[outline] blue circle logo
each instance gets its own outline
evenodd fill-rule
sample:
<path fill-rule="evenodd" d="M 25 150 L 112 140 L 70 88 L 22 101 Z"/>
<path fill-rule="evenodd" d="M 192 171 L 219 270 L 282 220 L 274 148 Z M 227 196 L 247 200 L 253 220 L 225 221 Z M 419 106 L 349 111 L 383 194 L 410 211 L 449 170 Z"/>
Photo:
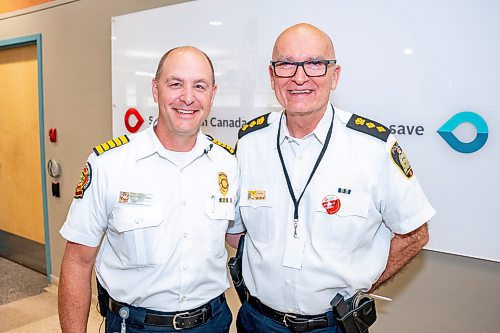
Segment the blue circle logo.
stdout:
<path fill-rule="evenodd" d="M 437 130 L 438 134 L 455 150 L 462 153 L 472 153 L 477 151 L 485 145 L 488 137 L 488 127 L 484 119 L 476 113 L 468 111 L 464 111 L 455 115 L 451 118 Z M 459 125 L 466 122 L 471 123 L 476 129 L 477 133 L 475 139 L 470 142 L 462 142 L 452 133 Z"/>

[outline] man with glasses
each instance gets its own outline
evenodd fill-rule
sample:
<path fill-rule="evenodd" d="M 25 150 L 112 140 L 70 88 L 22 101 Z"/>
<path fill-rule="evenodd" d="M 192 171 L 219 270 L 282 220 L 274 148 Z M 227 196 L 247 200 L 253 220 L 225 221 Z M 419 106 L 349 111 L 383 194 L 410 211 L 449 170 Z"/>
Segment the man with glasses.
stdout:
<path fill-rule="evenodd" d="M 239 332 L 365 332 L 376 317 L 371 297 L 358 293 L 374 290 L 406 265 L 428 241 L 427 223 L 435 212 L 427 200 L 413 172 L 401 164 L 403 153 L 388 128 L 370 119 L 335 108 L 329 103 L 330 93 L 337 87 L 341 71 L 336 59 L 332 41 L 324 32 L 308 24 L 297 24 L 281 33 L 275 43 L 269 68 L 271 86 L 284 111 L 261 116 L 249 122 L 240 130 L 237 154 L 241 177 L 240 216 L 247 230 L 242 257 L 243 276 L 249 295 L 239 311 L 237 325 Z M 369 318 L 365 321 L 354 318 L 362 312 Z M 351 310 L 359 306 L 365 307 L 355 315 Z M 343 323 L 337 320 L 345 315 Z"/>

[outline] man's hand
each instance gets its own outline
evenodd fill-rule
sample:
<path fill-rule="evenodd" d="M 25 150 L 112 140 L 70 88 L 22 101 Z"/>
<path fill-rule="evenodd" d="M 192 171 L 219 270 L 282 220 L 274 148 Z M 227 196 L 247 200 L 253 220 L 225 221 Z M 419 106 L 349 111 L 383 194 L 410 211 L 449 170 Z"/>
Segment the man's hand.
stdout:
<path fill-rule="evenodd" d="M 91 295 L 91 277 L 93 268 L 98 250 L 97 246 L 95 248 L 67 241 L 62 263 L 58 291 L 58 304 L 59 316 L 62 332 L 83 333 L 87 332 L 87 324 L 90 307 Z"/>
<path fill-rule="evenodd" d="M 372 286 L 370 293 L 393 277 L 398 272 L 410 262 L 421 250 L 428 242 L 429 238 L 427 222 L 415 230 L 407 234 L 399 235 L 396 234 L 391 241 L 390 250 L 387 265 L 384 271 L 376 282 Z"/>

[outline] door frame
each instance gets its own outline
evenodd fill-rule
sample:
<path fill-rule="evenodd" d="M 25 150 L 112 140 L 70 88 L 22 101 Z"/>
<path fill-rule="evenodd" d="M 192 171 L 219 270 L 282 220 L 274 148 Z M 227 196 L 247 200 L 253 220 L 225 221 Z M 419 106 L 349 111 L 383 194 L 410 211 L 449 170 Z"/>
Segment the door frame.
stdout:
<path fill-rule="evenodd" d="M 39 32 L 39 34 L 30 35 L 11 39 L 0 40 L 0 49 L 12 48 L 29 45 L 36 45 L 37 51 L 38 88 L 38 102 L 39 124 L 40 159 L 41 167 L 41 180 L 43 216 L 44 230 L 46 267 L 48 284 L 51 284 L 51 267 L 52 269 L 50 250 L 50 235 L 47 202 L 46 177 L 45 147 L 44 138 L 44 133 L 45 129 L 44 124 L 43 82 L 42 49 L 42 36 Z"/>

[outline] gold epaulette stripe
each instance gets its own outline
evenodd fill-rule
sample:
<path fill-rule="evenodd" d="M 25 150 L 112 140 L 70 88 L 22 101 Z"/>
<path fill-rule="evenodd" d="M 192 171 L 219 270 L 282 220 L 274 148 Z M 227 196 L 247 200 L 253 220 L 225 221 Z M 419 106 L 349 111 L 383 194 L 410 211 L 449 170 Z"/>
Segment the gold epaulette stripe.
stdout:
<path fill-rule="evenodd" d="M 98 156 L 111 149 L 118 147 L 127 143 L 130 141 L 126 134 L 121 136 L 113 139 L 96 146 L 93 149 L 96 155 Z"/>
<path fill-rule="evenodd" d="M 268 120 L 270 113 L 266 113 L 268 114 L 263 115 L 251 120 L 241 127 L 238 133 L 238 139 L 240 139 L 245 135 L 249 133 L 253 132 L 259 129 L 267 127 L 269 125 Z"/>
<path fill-rule="evenodd" d="M 211 136 L 206 134 L 206 135 L 210 140 L 211 141 L 215 144 L 223 148 L 229 152 L 230 154 L 234 155 L 235 153 L 235 149 L 228 145 L 224 143 L 219 141 Z"/>

